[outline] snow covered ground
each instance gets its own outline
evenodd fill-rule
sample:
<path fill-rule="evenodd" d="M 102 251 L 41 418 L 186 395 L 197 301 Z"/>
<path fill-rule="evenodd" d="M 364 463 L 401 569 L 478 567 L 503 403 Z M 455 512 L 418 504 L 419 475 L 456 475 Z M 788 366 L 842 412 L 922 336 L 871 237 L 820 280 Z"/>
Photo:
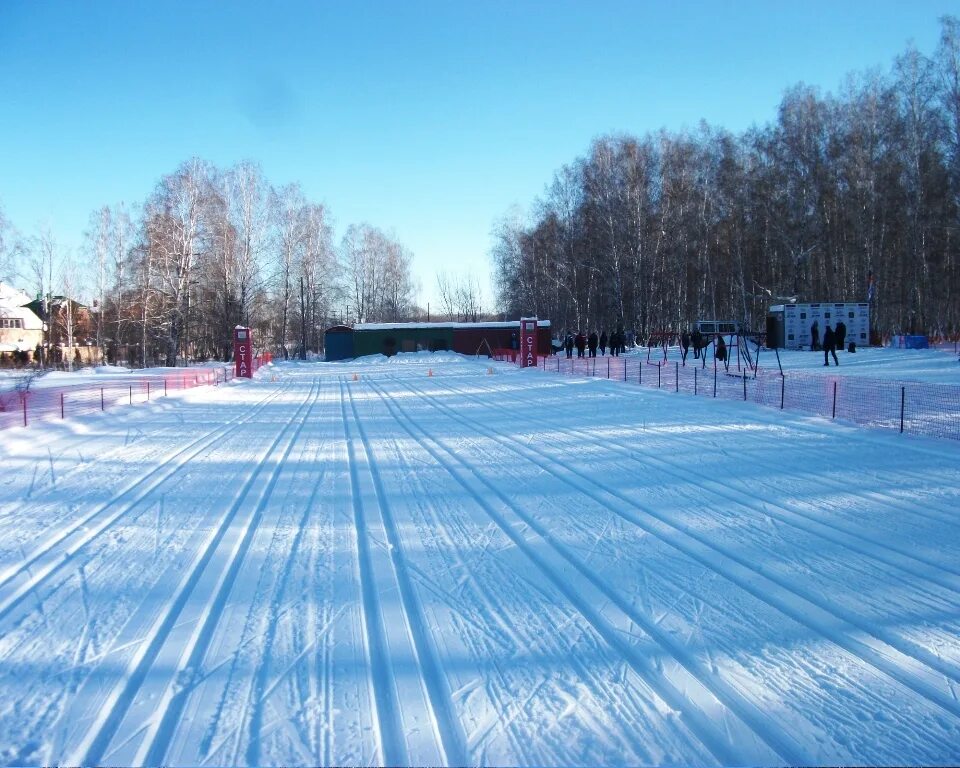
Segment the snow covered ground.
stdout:
<path fill-rule="evenodd" d="M 190 368 L 176 367 L 156 367 L 144 369 L 132 369 L 120 366 L 103 365 L 84 367 L 71 372 L 65 371 L 46 371 L 39 375 L 34 369 L 14 369 L 0 370 L 0 392 L 15 389 L 29 381 L 30 390 L 79 386 L 100 385 L 107 383 L 123 382 L 142 377 L 156 378 L 171 375 L 178 376 L 190 371 Z M 232 364 L 226 364 L 213 362 L 203 364 L 203 368 L 230 368 Z"/>
<path fill-rule="evenodd" d="M 793 373 L 806 373 L 866 377 L 878 379 L 960 385 L 960 357 L 950 352 L 932 349 L 914 350 L 877 347 L 858 348 L 856 352 L 837 351 L 839 366 L 835 365 L 831 356 L 829 368 L 824 367 L 824 357 L 822 352 L 760 349 L 759 364 L 762 370 L 780 373 L 781 368 L 786 375 Z M 670 364 L 681 359 L 680 347 L 669 347 L 667 357 Z M 648 354 L 646 347 L 630 351 L 629 356 L 647 360 Z M 664 360 L 662 348 L 654 348 L 649 355 L 651 362 Z M 736 350 L 732 354 L 732 363 L 736 368 Z M 692 364 L 692 351 L 687 357 L 687 365 Z M 710 356 L 708 365 L 712 366 L 712 349 L 707 351 Z M 755 354 L 757 348 L 751 343 L 750 354 Z"/>
<path fill-rule="evenodd" d="M 3 432 L 0 443 L 0 762 L 209 765 L 332 764 L 929 764 L 960 763 L 960 443 L 862 429 L 737 402 L 689 397 L 598 379 L 573 378 L 446 354 L 420 354 L 333 364 L 281 364 L 261 370 L 258 378 L 86 417 Z M 873 358 L 866 351 L 841 357 L 841 373 Z"/>

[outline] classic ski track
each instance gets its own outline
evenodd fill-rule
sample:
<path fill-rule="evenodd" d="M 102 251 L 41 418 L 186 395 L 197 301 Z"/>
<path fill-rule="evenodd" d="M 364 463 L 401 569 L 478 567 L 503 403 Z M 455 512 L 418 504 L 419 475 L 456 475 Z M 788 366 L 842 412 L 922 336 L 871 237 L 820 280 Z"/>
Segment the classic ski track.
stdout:
<path fill-rule="evenodd" d="M 101 763 L 113 739 L 147 674 L 207 566 L 216 552 L 241 506 L 249 494 L 269 457 L 275 453 L 283 438 L 297 422 L 300 413 L 312 405 L 308 397 L 279 431 L 221 519 L 219 525 L 204 544 L 188 570 L 140 643 L 138 650 L 100 708 L 99 715 L 67 763 L 81 765 Z M 149 730 L 134 762 L 140 764 L 160 764 L 165 745 L 155 741 L 172 712 L 180 711 L 172 697 L 179 674 L 174 674 L 167 686 L 163 701 L 155 710 L 152 722 L 147 724 Z M 222 593 L 229 588 L 264 503 L 268 498 L 283 462 L 278 461 L 240 537 L 221 573 L 212 595 L 219 599 Z M 208 602 L 188 644 L 180 654 L 179 672 L 199 659 L 198 650 L 204 649 L 212 628 L 223 607 L 223 599 Z M 288 452 L 296 436 L 296 429 L 294 436 L 287 442 L 283 452 Z M 145 758 L 160 751 L 159 759 L 150 760 Z M 155 752 L 153 744 L 159 744 L 160 749 Z"/>
<path fill-rule="evenodd" d="M 343 377 L 339 380 L 341 416 L 347 449 L 352 504 L 354 513 L 354 531 L 362 607 L 361 614 L 366 649 L 370 663 L 368 669 L 369 698 L 374 703 L 373 722 L 381 765 L 408 765 L 407 753 L 400 720 L 400 707 L 392 666 L 390 662 L 380 600 L 376 587 L 368 540 L 367 523 L 360 490 L 355 442 L 349 423 Z"/>
<path fill-rule="evenodd" d="M 246 523 L 243 532 L 222 571 L 218 582 L 201 614 L 202 620 L 187 643 L 188 655 L 181 651 L 178 667 L 167 686 L 157 710 L 158 716 L 154 716 L 143 741 L 134 758 L 134 763 L 142 765 L 159 765 L 164 762 L 169 744 L 178 724 L 182 711 L 193 688 L 192 684 L 179 682 L 187 670 L 194 669 L 194 677 L 198 676 L 211 639 L 225 607 L 231 590 L 262 518 L 263 511 L 272 495 L 280 476 L 284 472 L 286 461 L 320 396 L 322 389 L 320 380 L 313 378 L 309 392 L 290 420 L 283 428 L 256 471 L 251 474 L 242 497 L 234 506 L 229 524 L 254 485 L 260 469 L 279 444 L 285 431 L 294 426 L 292 435 L 280 452 L 280 456 L 265 483 Z"/>
<path fill-rule="evenodd" d="M 795 417 L 790 425 L 791 429 L 819 437 L 827 436 L 826 427 L 855 431 L 860 439 L 888 450 L 890 445 L 871 427 L 861 426 L 842 421 L 837 422 L 820 415 L 786 408 L 785 412 Z M 861 491 L 858 495 L 871 497 L 900 512 L 952 525 L 958 525 L 957 517 L 952 509 L 935 501 L 931 503 L 932 510 L 920 509 L 916 506 L 892 498 Z M 745 401 L 760 411 L 758 418 L 765 423 L 783 427 L 783 422 L 768 418 L 771 411 L 776 412 L 781 409 L 751 400 Z M 667 387 L 660 389 L 639 385 L 631 378 L 627 380 L 610 378 L 613 383 L 626 384 L 643 390 L 676 394 Z M 824 474 L 820 479 L 822 485 L 831 487 L 842 493 L 848 493 L 850 488 Z M 908 449 L 942 458 L 942 453 L 937 453 L 935 449 L 914 443 L 907 443 Z M 751 439 L 778 448 L 776 440 L 760 434 L 751 433 Z M 909 477 L 926 482 L 928 478 L 913 474 L 908 467 L 898 468 L 900 477 Z M 591 378 L 599 380 L 607 380 L 602 377 L 574 374 L 577 379 Z M 680 392 L 695 399 L 713 399 L 703 395 L 694 395 L 688 392 Z M 548 370 L 551 377 L 571 375 Z M 765 464 L 778 472 L 782 472 L 783 466 Z M 823 421 L 823 426 L 805 423 L 810 420 Z M 831 444 L 824 444 L 823 450 L 833 452 Z M 725 400 L 725 402 L 743 402 L 740 400 Z"/>
<path fill-rule="evenodd" d="M 286 389 L 279 389 L 267 395 L 252 409 L 164 457 L 153 470 L 131 482 L 117 492 L 112 499 L 101 504 L 90 513 L 64 528 L 59 529 L 20 561 L 8 567 L 0 577 L 0 595 L 8 584 L 22 574 L 29 571 L 34 564 L 78 531 L 83 531 L 88 524 L 113 506 L 123 504 L 112 514 L 79 537 L 76 542 L 67 544 L 61 553 L 52 556 L 49 563 L 38 570 L 24 583 L 0 600 L 0 620 L 50 577 L 70 562 L 78 552 L 130 512 L 143 500 L 182 469 L 188 466 L 190 461 L 214 443 L 252 421 L 272 401 L 280 397 Z"/>
<path fill-rule="evenodd" d="M 293 566 L 299 555 L 301 545 L 309 519 L 314 512 L 314 505 L 320 492 L 321 486 L 327 476 L 328 464 L 322 463 L 313 483 L 310 494 L 300 515 L 294 539 L 284 560 L 283 566 L 275 582 L 268 608 L 267 630 L 258 658 L 258 663 L 250 684 L 247 707 L 250 712 L 247 722 L 247 730 L 251 737 L 246 752 L 246 765 L 255 766 L 260 765 L 261 732 L 266 701 L 271 658 L 281 606 L 285 597 Z M 254 613 L 259 613 L 259 605 L 252 604 L 248 614 L 248 623 Z M 325 389 L 325 380 L 322 380 L 318 399 Z M 278 524 L 274 533 L 275 538 L 280 528 Z"/>
<path fill-rule="evenodd" d="M 522 444 L 521 448 L 515 447 L 517 440 L 494 432 L 478 421 L 461 415 L 409 381 L 408 385 L 417 391 L 436 408 L 501 444 L 520 456 L 532 451 L 547 460 L 541 467 L 543 471 L 592 498 L 602 505 L 693 559 L 824 638 L 896 682 L 936 705 L 955 718 L 960 716 L 960 704 L 952 690 L 940 690 L 927 680 L 918 666 L 942 674 L 911 654 L 897 648 L 878 637 L 874 631 L 864 630 L 842 612 L 807 592 L 800 591 L 784 579 L 754 566 L 739 554 L 720 546 L 614 489 L 594 490 L 593 481 L 577 468 L 558 456 L 551 456 L 533 444 Z M 857 639 L 853 630 L 859 630 L 875 640 L 873 644 Z M 810 607 L 805 611 L 792 605 L 785 593 Z M 704 549 L 712 551 L 729 561 L 730 565 L 718 563 L 716 558 L 704 553 Z M 630 507 L 655 522 L 651 524 L 622 508 Z M 550 461 L 562 467 L 569 475 L 562 474 L 551 467 Z M 832 628 L 836 621 L 849 627 L 844 631 Z M 604 495 L 617 501 L 613 506 L 603 499 Z M 576 476 L 581 482 L 573 482 L 569 476 Z"/>
<path fill-rule="evenodd" d="M 774 517 L 789 526 L 823 538 L 904 571 L 915 577 L 931 582 L 954 593 L 960 593 L 960 569 L 951 568 L 948 564 L 930 560 L 910 551 L 873 538 L 863 529 L 855 531 L 845 525 L 825 521 L 791 504 L 776 500 L 764 501 L 762 506 L 745 502 L 722 484 L 701 476 L 699 484 L 711 488 L 713 492 L 743 507 L 764 515 Z M 626 448 L 613 441 L 602 441 L 587 430 L 551 422 L 550 427 L 557 432 L 581 440 L 586 439 L 595 445 L 613 451 L 629 460 L 636 461 L 639 454 L 665 468 L 675 477 L 687 478 L 689 471 L 644 448 Z M 874 501 L 894 511 L 903 512 L 905 507 L 885 496 L 871 492 L 853 491 L 828 477 L 818 476 L 818 484 L 835 488 L 846 497 Z M 764 462 L 751 456 L 751 464 L 777 471 L 783 477 L 785 468 Z M 696 442 L 681 434 L 671 433 L 670 440 L 698 447 Z M 917 568 L 904 560 L 912 561 L 949 575 L 942 577 Z M 447 388 L 476 401 L 475 395 L 446 383 Z M 777 443 L 758 435 L 752 435 L 751 440 L 766 441 L 772 449 Z M 805 479 L 804 475 L 787 471 L 787 476 L 799 480 Z M 781 509 L 786 515 L 770 514 L 770 507 Z M 496 389 L 478 385 L 475 387 L 495 394 Z M 773 488 L 762 480 L 756 483 L 765 488 Z M 896 557 L 884 554 L 883 549 L 893 553 Z"/>
<path fill-rule="evenodd" d="M 269 619 L 262 644 L 258 650 L 256 669 L 250 679 L 243 711 L 238 724 L 229 732 L 237 737 L 229 764 L 240 765 L 240 752 L 246 751 L 248 765 L 259 765 L 259 738 L 250 738 L 244 751 L 241 744 L 244 734 L 259 734 L 263 720 L 264 698 L 273 689 L 267 686 L 272 649 L 278 622 L 282 615 L 281 604 L 288 588 L 287 580 L 299 552 L 304 532 L 320 487 L 326 476 L 328 466 L 323 464 L 317 477 L 312 483 L 312 490 L 302 511 L 290 549 L 282 556 L 284 561 L 279 578 L 273 580 L 268 608 Z M 260 616 L 262 603 L 254 599 L 249 605 L 233 662 L 217 708 L 217 713 L 207 730 L 214 730 L 224 703 L 227 699 L 240 649 L 247 647 L 256 637 L 256 619 Z M 212 748 L 201 748 L 201 764 L 208 764 L 229 739 L 225 737 Z M 269 553 L 276 549 L 281 527 L 279 517 L 275 524 L 265 560 L 269 562 Z M 318 401 L 324 390 L 326 379 L 321 379 Z M 258 594 L 264 577 L 260 577 L 256 589 Z M 307 607 L 308 612 L 312 610 L 312 600 Z M 262 573 L 266 575 L 268 571 L 264 566 Z M 295 470 L 302 460 L 298 458 Z M 200 744 L 207 743 L 205 738 Z"/>
<path fill-rule="evenodd" d="M 453 555 L 459 573 L 466 575 L 474 586 L 471 592 L 473 598 L 486 607 L 489 616 L 501 616 L 507 613 L 496 600 L 488 591 L 477 588 L 477 581 L 472 569 L 461 556 L 460 546 L 455 543 L 449 533 L 449 528 L 453 525 L 459 526 L 458 521 L 450 519 L 440 521 L 432 504 L 428 503 L 422 511 L 430 529 L 446 542 L 446 551 Z M 537 762 L 527 748 L 529 740 L 513 727 L 515 717 L 501 722 L 506 738 L 517 754 L 522 756 L 525 764 L 533 764 Z M 511 687 L 501 667 L 494 662 L 492 667 L 499 682 L 499 689 L 486 688 L 502 713 L 506 713 L 516 702 L 501 695 L 501 691 L 508 693 Z M 517 627 L 505 620 L 499 623 L 497 629 L 514 637 L 515 647 L 523 647 L 523 642 L 534 642 L 533 638 L 519 635 Z M 410 467 L 409 477 L 411 482 L 426 491 L 415 469 L 406 460 L 402 452 L 395 449 L 398 461 Z M 468 612 L 468 606 L 451 595 L 440 594 L 440 599 L 449 601 L 453 609 Z M 478 659 L 484 658 L 472 636 L 463 636 L 464 643 Z M 464 623 L 478 623 L 478 617 L 470 615 Z M 487 733 L 496 725 L 496 721 L 490 721 Z M 461 759 L 458 764 L 468 764 L 469 760 Z M 429 493 L 424 493 L 420 498 L 429 499 Z M 424 584 L 432 589 L 432 584 L 425 580 Z M 419 569 L 415 569 L 417 573 L 422 573 Z"/>
<path fill-rule="evenodd" d="M 497 628 L 512 635 L 517 648 L 536 644 L 539 639 L 531 637 L 507 618 L 509 613 L 496 598 L 496 588 L 484 587 L 483 580 L 489 581 L 491 577 L 477 574 L 476 569 L 463 558 L 463 541 L 455 542 L 449 531 L 452 526 L 461 527 L 457 518 L 446 517 L 441 521 L 433 504 L 428 502 L 422 511 L 426 525 L 444 540 L 444 552 L 453 556 L 457 573 L 467 577 L 471 585 L 471 603 L 475 601 L 485 607 L 487 617 L 503 617 Z M 516 717 L 506 717 L 516 701 L 508 697 L 512 688 L 499 664 L 481 652 L 488 649 L 478 647 L 473 636 L 463 635 L 463 641 L 478 661 L 485 659 L 494 662 L 490 665 L 499 682 L 499 688 L 485 687 L 500 713 L 499 726 L 523 764 L 535 764 L 543 762 L 542 754 L 536 760 L 528 748 L 530 743 L 529 735 L 516 727 Z M 588 680 L 612 702 L 616 701 L 620 693 L 614 691 L 608 683 L 580 661 L 576 651 L 561 633 L 554 639 L 576 667 L 582 679 Z M 436 459 L 404 422 L 409 420 L 407 416 L 398 417 L 386 395 L 375 385 L 371 385 L 390 415 L 410 437 L 414 439 L 424 452 Z M 649 754 L 648 746 L 640 742 L 631 727 L 624 727 L 621 735 L 638 756 Z M 426 488 L 414 467 L 399 448 L 394 448 L 398 463 L 407 465 L 412 483 L 426 492 Z M 476 749 L 499 722 L 493 719 L 476 739 L 471 738 Z M 644 707 L 620 702 L 622 707 L 629 707 L 631 716 L 642 720 Z M 437 466 L 450 474 L 450 469 L 438 461 Z M 459 601 L 454 601 L 451 607 L 463 609 Z M 416 495 L 428 500 L 429 493 Z"/>
<path fill-rule="evenodd" d="M 467 763 L 466 739 L 459 720 L 453 711 L 449 686 L 438 659 L 438 653 L 427 630 L 427 623 L 423 608 L 412 582 L 402 542 L 388 497 L 385 492 L 376 459 L 353 397 L 352 389 L 348 384 L 347 389 L 350 405 L 366 458 L 366 463 L 374 484 L 395 579 L 398 585 L 409 636 L 413 639 L 414 650 L 420 666 L 421 685 L 426 692 L 445 762 L 450 765 L 462 765 Z"/>
<path fill-rule="evenodd" d="M 874 433 L 870 428 L 830 421 L 824 417 L 803 412 L 789 410 L 785 411 L 795 417 L 788 426 L 791 430 L 822 438 L 828 438 L 830 428 L 855 431 L 859 438 L 888 450 L 890 442 L 884 442 L 882 436 Z M 869 496 L 889 508 L 911 515 L 956 526 L 958 522 L 953 510 L 936 500 L 929 500 L 927 510 L 886 496 L 861 491 L 857 494 L 862 497 Z M 783 428 L 783 422 L 772 417 L 770 412 L 775 413 L 779 410 L 750 400 L 746 401 L 757 410 L 757 420 L 765 424 Z M 822 486 L 831 488 L 842 494 L 850 494 L 850 488 L 826 473 L 817 478 Z M 779 447 L 777 439 L 761 433 L 751 433 L 751 440 L 775 449 Z M 762 455 L 773 455 L 776 451 L 758 452 L 758 457 L 750 459 L 781 474 L 783 467 L 762 460 Z M 900 477 L 911 477 L 926 482 L 928 478 L 913 474 L 908 468 L 897 467 Z M 907 447 L 911 450 L 930 454 L 929 448 L 908 442 Z M 824 452 L 837 453 L 833 443 L 827 442 L 821 448 Z M 822 426 L 806 423 L 813 419 L 824 422 Z M 939 459 L 943 454 L 933 452 Z M 614 382 L 625 383 L 615 379 L 610 380 Z M 693 397 L 706 397 L 689 395 Z"/>
<path fill-rule="evenodd" d="M 697 663 L 652 622 L 637 614 L 625 600 L 587 569 L 534 520 L 524 512 L 493 483 L 480 475 L 440 439 L 432 437 L 404 413 L 404 408 L 384 398 L 395 419 L 477 502 L 503 532 L 571 603 L 584 619 L 621 656 L 667 707 L 683 714 L 682 721 L 695 739 L 722 764 L 741 764 L 742 758 L 732 750 L 725 735 L 720 733 L 715 724 L 693 701 L 677 689 L 620 637 L 619 632 L 567 583 L 567 579 L 555 571 L 491 505 L 473 491 L 460 473 L 468 474 L 488 488 L 499 501 L 561 557 L 570 564 L 626 617 L 639 626 L 690 675 L 690 680 L 712 694 L 732 716 L 740 721 L 764 744 L 788 764 L 810 764 L 815 762 L 799 744 L 749 702 L 745 701 L 722 681 L 699 671 Z M 430 397 L 406 379 L 402 384 L 411 387 L 425 397 Z M 403 422 L 415 426 L 422 438 L 413 433 Z M 443 458 L 431 443 L 448 455 L 453 462 Z"/>
<path fill-rule="evenodd" d="M 434 505 L 428 502 L 422 513 L 433 531 L 443 539 L 446 545 L 446 551 L 453 555 L 459 572 L 467 576 L 474 587 L 471 591 L 472 598 L 485 607 L 487 615 L 497 617 L 507 615 L 507 611 L 501 607 L 500 601 L 485 590 L 476 588 L 476 578 L 471 567 L 467 565 L 449 532 L 450 527 L 461 527 L 458 520 L 450 518 L 441 521 L 436 514 Z M 513 727 L 513 718 L 502 724 L 507 742 L 511 744 L 516 754 L 522 756 L 524 765 L 537 763 L 528 749 L 528 740 Z M 500 693 L 510 691 L 511 686 L 500 665 L 494 661 L 491 666 L 499 684 L 497 688 L 486 687 L 491 697 L 496 702 L 498 711 L 506 713 L 513 702 Z M 516 648 L 523 647 L 522 642 L 533 641 L 529 637 L 520 634 L 520 629 L 501 619 L 497 627 L 499 631 L 511 636 Z M 402 453 L 397 449 L 398 460 L 410 466 L 410 478 L 423 490 L 422 499 L 429 499 L 429 490 L 423 486 L 416 471 L 406 460 Z M 479 660 L 483 655 L 473 634 L 466 633 L 461 635 L 464 643 Z M 469 613 L 469 602 L 457 601 L 455 605 L 465 614 Z M 467 756 L 473 753 L 476 743 L 471 747 L 472 738 L 465 735 Z M 470 615 L 464 623 L 478 623 L 477 615 Z M 444 595 L 444 599 L 453 600 L 453 596 Z M 497 722 L 491 721 L 488 732 Z"/>
<path fill-rule="evenodd" d="M 844 528 L 821 521 L 782 502 L 764 501 L 762 505 L 745 502 L 743 498 L 715 481 L 702 477 L 698 481 L 701 486 L 741 508 L 762 516 L 773 517 L 785 525 L 826 540 L 883 563 L 948 591 L 951 596 L 928 594 L 932 599 L 942 601 L 951 598 L 960 605 L 960 578 L 947 578 L 926 572 L 903 560 L 911 560 L 952 575 L 958 572 L 954 569 L 912 554 L 899 548 L 888 546 L 863 536 L 868 541 L 866 545 Z M 948 678 L 960 683 L 960 666 L 940 658 L 905 638 L 900 638 L 863 623 L 856 613 L 849 612 L 837 617 L 848 621 L 862 631 L 879 639 L 935 669 Z M 630 461 L 638 461 L 637 454 L 646 461 L 659 466 L 678 479 L 687 480 L 690 471 L 644 448 L 625 448 L 612 441 L 602 441 L 587 430 L 550 423 L 550 428 L 560 434 L 576 438 L 578 442 L 587 441 L 600 448 L 612 451 Z M 475 396 L 449 384 L 443 384 L 446 388 L 476 402 Z M 695 442 L 680 435 L 671 434 L 671 439 L 694 446 Z M 832 612 L 841 609 L 827 608 L 825 603 L 821 607 Z M 896 557 L 885 554 L 884 549 L 893 552 Z M 783 514 L 776 513 L 771 509 L 781 509 Z M 488 392 L 496 391 L 485 387 Z"/>

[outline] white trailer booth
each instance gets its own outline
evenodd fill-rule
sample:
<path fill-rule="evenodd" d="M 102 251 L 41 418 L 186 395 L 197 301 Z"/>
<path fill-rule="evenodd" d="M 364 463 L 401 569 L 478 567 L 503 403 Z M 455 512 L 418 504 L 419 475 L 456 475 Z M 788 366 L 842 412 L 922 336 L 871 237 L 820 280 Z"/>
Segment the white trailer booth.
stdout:
<path fill-rule="evenodd" d="M 811 325 L 817 321 L 819 332 L 819 340 L 821 344 L 827 325 L 834 329 L 838 321 L 842 320 L 846 326 L 845 346 L 852 342 L 859 346 L 867 346 L 869 342 L 869 303 L 809 303 L 805 304 L 787 304 L 770 306 L 768 311 L 767 346 L 791 349 L 811 349 Z"/>

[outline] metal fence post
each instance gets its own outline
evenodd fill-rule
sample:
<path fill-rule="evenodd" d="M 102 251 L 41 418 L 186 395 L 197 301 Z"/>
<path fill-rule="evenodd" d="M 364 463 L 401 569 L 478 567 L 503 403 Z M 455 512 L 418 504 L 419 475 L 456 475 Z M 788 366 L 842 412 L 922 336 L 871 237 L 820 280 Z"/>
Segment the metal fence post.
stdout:
<path fill-rule="evenodd" d="M 713 393 L 713 397 L 716 398 L 717 394 L 717 368 L 715 364 L 714 369 L 714 380 Z"/>
<path fill-rule="evenodd" d="M 168 378 L 164 377 L 164 396 L 167 396 L 167 379 Z"/>
<path fill-rule="evenodd" d="M 658 365 L 657 367 L 658 373 L 658 389 L 662 388 L 661 387 L 661 370 L 662 366 Z"/>
<path fill-rule="evenodd" d="M 24 427 L 28 426 L 27 405 L 27 398 L 25 393 L 22 398 L 23 410 L 23 421 Z"/>
<path fill-rule="evenodd" d="M 675 392 L 679 393 L 679 362 L 675 362 Z"/>
<path fill-rule="evenodd" d="M 833 383 L 833 397 L 832 414 L 832 418 L 836 419 L 835 418 L 836 414 L 837 388 L 837 382 L 836 379 Z"/>
<path fill-rule="evenodd" d="M 132 385 L 129 385 L 129 404 L 133 405 L 132 404 Z"/>
<path fill-rule="evenodd" d="M 697 376 L 697 370 L 694 366 L 693 371 L 694 369 L 694 391 L 695 397 L 698 393 Z"/>
<path fill-rule="evenodd" d="M 102 387 L 100 388 L 101 400 L 101 411 L 105 411 L 104 394 L 104 388 Z"/>
<path fill-rule="evenodd" d="M 904 422 L 905 400 L 905 386 L 901 386 L 901 397 L 900 420 L 900 433 L 902 434 L 904 430 Z"/>
<path fill-rule="evenodd" d="M 146 389 L 147 395 L 147 400 L 149 403 L 150 397 L 150 383 L 151 382 L 147 381 L 147 391 Z"/>
<path fill-rule="evenodd" d="M 746 372 L 744 369 L 743 374 L 743 387 L 744 401 L 748 400 L 747 399 L 747 381 Z"/>
<path fill-rule="evenodd" d="M 785 389 L 785 376 L 781 375 L 781 410 L 784 409 Z"/>
<path fill-rule="evenodd" d="M 65 396 L 63 392 L 61 392 L 60 400 L 61 410 L 61 419 L 65 418 Z"/>
<path fill-rule="evenodd" d="M 607 379 L 610 379 L 610 359 L 608 356 L 607 361 Z"/>

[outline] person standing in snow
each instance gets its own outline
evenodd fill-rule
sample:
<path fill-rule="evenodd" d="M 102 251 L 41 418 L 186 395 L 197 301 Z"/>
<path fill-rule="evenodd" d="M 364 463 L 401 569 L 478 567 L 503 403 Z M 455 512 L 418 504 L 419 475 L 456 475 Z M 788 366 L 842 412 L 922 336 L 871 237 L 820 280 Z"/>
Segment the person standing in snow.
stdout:
<path fill-rule="evenodd" d="M 845 342 L 846 328 L 845 323 L 841 320 L 837 322 L 835 332 L 835 348 L 843 351 Z"/>
<path fill-rule="evenodd" d="M 819 326 L 816 320 L 812 323 L 810 331 L 811 337 L 811 347 L 812 351 L 817 351 L 820 349 Z"/>
<path fill-rule="evenodd" d="M 567 359 L 572 358 L 572 353 L 574 346 L 574 338 L 572 333 L 568 332 L 565 338 L 564 342 L 564 346 L 566 353 Z"/>
<path fill-rule="evenodd" d="M 578 354 L 577 355 L 578 358 L 583 358 L 586 345 L 586 338 L 583 332 L 581 330 L 577 335 L 575 341 L 577 349 Z"/>
<path fill-rule="evenodd" d="M 716 358 L 722 362 L 725 362 L 727 358 L 727 350 L 725 342 L 722 336 L 718 334 L 716 344 Z"/>
<path fill-rule="evenodd" d="M 696 328 L 691 336 L 691 340 L 694 350 L 694 359 L 700 359 L 700 353 L 704 346 L 702 342 L 702 334 L 698 327 Z"/>
<path fill-rule="evenodd" d="M 683 363 L 685 366 L 685 361 L 689 350 L 690 344 L 690 335 L 685 329 L 681 335 L 680 341 L 681 347 L 681 354 Z"/>
<path fill-rule="evenodd" d="M 608 338 L 607 334 L 604 329 L 599 336 L 599 347 L 601 355 L 605 355 L 606 345 L 607 347 Z M 611 345 L 612 348 L 612 342 Z"/>
<path fill-rule="evenodd" d="M 597 349 L 599 341 L 598 334 L 594 329 L 589 335 L 587 342 L 590 357 L 595 358 L 597 355 Z"/>
<path fill-rule="evenodd" d="M 829 366 L 829 355 L 832 354 L 836 366 L 840 365 L 836 353 L 836 337 L 834 332 L 829 325 L 827 325 L 824 334 L 823 342 L 824 360 L 825 358 L 824 366 Z"/>

